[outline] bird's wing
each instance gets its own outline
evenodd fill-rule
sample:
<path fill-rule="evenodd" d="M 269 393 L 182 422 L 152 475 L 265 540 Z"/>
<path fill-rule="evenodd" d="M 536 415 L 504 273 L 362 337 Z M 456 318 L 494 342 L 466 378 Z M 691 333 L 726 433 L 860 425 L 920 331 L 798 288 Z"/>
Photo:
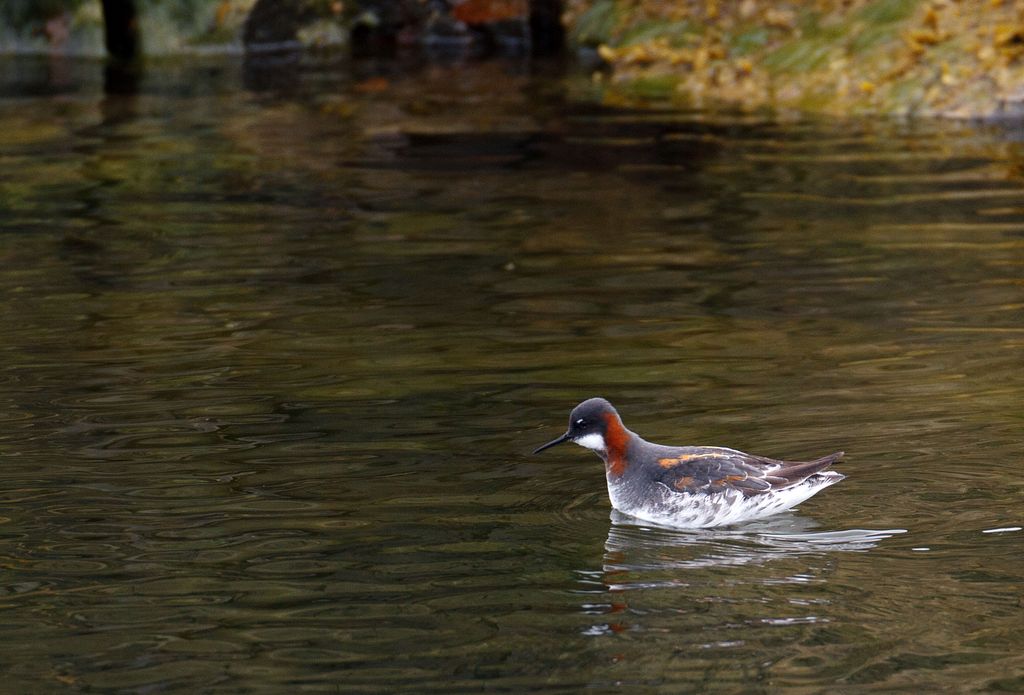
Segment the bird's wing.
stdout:
<path fill-rule="evenodd" d="M 680 450 L 658 460 L 657 479 L 674 491 L 687 493 L 698 492 L 720 492 L 728 490 L 735 490 L 749 496 L 796 484 L 831 465 L 842 457 L 843 453 L 839 452 L 810 462 L 787 462 L 743 453 L 735 450 L 705 447 Z"/>

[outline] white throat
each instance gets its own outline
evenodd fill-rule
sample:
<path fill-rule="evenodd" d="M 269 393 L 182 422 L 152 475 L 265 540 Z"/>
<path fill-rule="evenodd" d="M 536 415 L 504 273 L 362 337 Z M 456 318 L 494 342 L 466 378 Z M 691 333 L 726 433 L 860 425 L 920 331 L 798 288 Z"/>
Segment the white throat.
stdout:
<path fill-rule="evenodd" d="M 583 436 L 572 441 L 578 445 L 595 451 L 602 452 L 606 451 L 606 444 L 604 438 L 601 434 L 595 432 Z"/>

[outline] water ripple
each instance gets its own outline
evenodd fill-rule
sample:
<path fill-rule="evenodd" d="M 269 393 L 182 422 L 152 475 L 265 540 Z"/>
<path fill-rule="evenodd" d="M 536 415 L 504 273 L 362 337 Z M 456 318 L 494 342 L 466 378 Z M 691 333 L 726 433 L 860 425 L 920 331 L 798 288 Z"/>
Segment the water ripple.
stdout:
<path fill-rule="evenodd" d="M 0 155 L 17 176 L 3 182 L 0 365 L 0 606 L 0 663 L 10 692 L 73 690 L 192 692 L 368 692 L 589 691 L 746 692 L 759 685 L 810 692 L 1020 689 L 1020 469 L 1020 199 L 1017 142 L 970 124 L 772 121 L 763 116 L 605 109 L 572 100 L 576 84 L 493 63 L 435 65 L 411 77 L 390 68 L 380 93 L 354 91 L 353 76 L 369 65 L 299 69 L 279 87 L 262 83 L 258 66 L 150 66 L 137 95 L 103 95 L 97 66 L 61 65 L 84 81 L 72 92 L 27 94 L 1 70 L 0 84 L 21 97 L 0 102 Z M 610 515 L 601 462 L 568 446 L 533 459 L 525 454 L 562 426 L 570 405 L 591 394 L 612 397 L 637 431 L 670 443 L 715 444 L 792 458 L 845 448 L 844 483 L 797 510 L 756 524 L 701 533 L 661 528 Z"/>

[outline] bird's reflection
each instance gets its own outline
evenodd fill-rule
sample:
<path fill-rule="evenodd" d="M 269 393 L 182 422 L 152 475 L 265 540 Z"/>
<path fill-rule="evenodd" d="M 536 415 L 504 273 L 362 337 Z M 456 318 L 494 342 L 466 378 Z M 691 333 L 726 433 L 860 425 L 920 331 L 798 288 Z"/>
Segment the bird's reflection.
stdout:
<path fill-rule="evenodd" d="M 679 529 L 651 524 L 613 510 L 608 536 L 605 545 L 604 568 L 606 573 L 621 570 L 657 570 L 688 569 L 762 564 L 781 557 L 790 557 L 814 553 L 866 551 L 874 547 L 881 541 L 894 535 L 904 533 L 905 529 L 872 529 L 818 530 L 819 523 L 798 514 L 783 514 L 733 527 L 706 529 Z"/>
<path fill-rule="evenodd" d="M 626 616 L 637 613 L 630 608 L 631 596 L 645 604 L 692 606 L 699 600 L 709 601 L 709 592 L 724 581 L 732 587 L 814 583 L 814 576 L 834 553 L 869 551 L 886 538 L 904 533 L 905 529 L 870 529 L 820 530 L 817 522 L 794 513 L 781 514 L 764 520 L 727 528 L 686 530 L 657 526 L 613 510 L 600 572 L 583 572 L 582 582 L 593 587 L 583 592 L 592 600 L 600 594 L 601 599 L 584 604 L 584 613 L 601 618 L 599 623 L 589 623 L 583 633 L 591 635 L 618 633 L 634 627 Z M 806 572 L 794 569 L 792 562 L 777 561 L 806 558 Z M 663 597 L 659 600 L 649 594 L 641 599 L 641 595 L 651 591 Z"/>

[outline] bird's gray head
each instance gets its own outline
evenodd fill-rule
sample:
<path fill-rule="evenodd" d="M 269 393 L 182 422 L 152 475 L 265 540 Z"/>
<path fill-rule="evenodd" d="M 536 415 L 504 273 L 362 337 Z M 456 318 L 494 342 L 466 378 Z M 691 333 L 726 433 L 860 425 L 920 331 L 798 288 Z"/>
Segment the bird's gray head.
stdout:
<path fill-rule="evenodd" d="M 607 451 L 606 435 L 611 421 L 620 422 L 618 414 L 614 407 L 606 400 L 602 398 L 592 398 L 582 402 L 573 409 L 570 415 L 568 429 L 564 434 L 536 449 L 533 453 L 535 454 L 561 443 L 571 441 L 586 448 L 600 452 Z"/>

